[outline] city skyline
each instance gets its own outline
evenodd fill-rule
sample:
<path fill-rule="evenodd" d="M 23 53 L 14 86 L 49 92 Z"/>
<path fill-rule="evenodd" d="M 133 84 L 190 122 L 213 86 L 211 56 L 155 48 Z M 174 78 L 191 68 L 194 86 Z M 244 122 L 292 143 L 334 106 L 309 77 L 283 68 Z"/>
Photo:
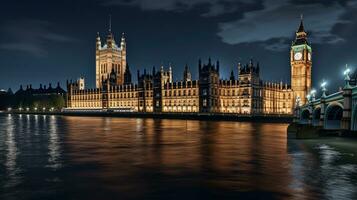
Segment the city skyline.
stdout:
<path fill-rule="evenodd" d="M 182 10 L 170 1 L 165 5 L 150 3 L 143 1 L 131 1 L 127 3 L 123 1 L 92 1 L 80 7 L 80 0 L 76 3 L 64 2 L 62 6 L 55 2 L 53 7 L 43 3 L 47 8 L 40 13 L 35 12 L 42 8 L 36 4 L 26 3 L 7 3 L 7 9 L 1 13 L 9 15 L 3 17 L 0 45 L 1 59 L 1 74 L 7 74 L 1 76 L 0 88 L 6 89 L 10 86 L 14 91 L 21 85 L 31 84 L 35 86 L 44 83 L 60 81 L 63 86 L 67 79 L 74 79 L 80 76 L 85 76 L 89 87 L 94 86 L 94 81 L 93 77 L 95 65 L 93 58 L 95 35 L 98 30 L 103 38 L 106 34 L 108 27 L 108 16 L 112 14 L 112 28 L 116 37 L 120 37 L 121 33 L 125 31 L 128 44 L 128 61 L 133 73 L 138 69 L 151 69 L 154 65 L 158 68 L 163 62 L 166 66 L 171 62 L 175 80 L 179 80 L 186 64 L 188 64 L 194 78 L 197 78 L 197 61 L 200 57 L 203 61 L 211 57 L 213 61 L 219 60 L 221 64 L 221 78 L 228 79 L 232 68 L 237 75 L 237 62 L 247 63 L 251 58 L 260 62 L 263 79 L 268 81 L 272 80 L 290 82 L 289 43 L 299 22 L 300 14 L 304 14 L 305 26 L 311 37 L 310 41 L 314 49 L 313 82 L 313 87 L 317 88 L 323 78 L 330 81 L 329 87 L 334 91 L 333 85 L 341 85 L 340 79 L 329 75 L 343 70 L 345 64 L 349 64 L 353 68 L 356 62 L 353 57 L 354 47 L 353 26 L 354 22 L 353 11 L 357 6 L 351 1 L 333 1 L 327 4 L 317 0 L 310 4 L 303 1 L 296 1 L 271 4 L 267 0 L 260 3 L 243 1 L 232 6 L 232 13 L 227 13 L 218 9 L 221 4 L 217 1 L 209 3 L 205 1 L 194 1 L 190 3 L 183 1 L 176 1 L 183 4 Z M 290 13 L 282 12 L 286 18 L 286 22 L 274 17 L 263 20 L 258 17 L 284 6 L 288 8 L 295 4 L 298 8 Z M 252 24 L 248 35 L 236 30 L 237 26 L 247 31 L 245 24 Z M 74 11 L 65 16 L 60 11 L 65 6 Z M 321 16 L 332 20 L 320 24 L 316 23 Z M 24 10 L 15 16 L 10 11 L 14 9 Z M 227 29 L 230 24 L 233 34 L 230 38 Z M 319 9 L 316 13 L 311 12 L 312 8 Z M 280 41 L 273 38 L 289 38 Z M 280 31 L 284 29 L 282 35 L 275 33 Z M 322 14 L 330 10 L 330 14 Z M 341 52 L 341 48 L 349 50 Z M 238 12 L 240 16 L 233 16 Z"/>

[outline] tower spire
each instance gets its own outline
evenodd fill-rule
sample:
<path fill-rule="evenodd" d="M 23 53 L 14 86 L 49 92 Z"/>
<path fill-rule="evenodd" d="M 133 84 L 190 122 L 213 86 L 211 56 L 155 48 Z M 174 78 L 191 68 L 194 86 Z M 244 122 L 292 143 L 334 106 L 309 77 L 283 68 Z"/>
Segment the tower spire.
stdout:
<path fill-rule="evenodd" d="M 301 22 L 300 20 L 300 24 L 299 28 L 297 32 L 305 32 L 304 28 L 303 19 L 303 14 L 301 14 L 300 18 Z"/>

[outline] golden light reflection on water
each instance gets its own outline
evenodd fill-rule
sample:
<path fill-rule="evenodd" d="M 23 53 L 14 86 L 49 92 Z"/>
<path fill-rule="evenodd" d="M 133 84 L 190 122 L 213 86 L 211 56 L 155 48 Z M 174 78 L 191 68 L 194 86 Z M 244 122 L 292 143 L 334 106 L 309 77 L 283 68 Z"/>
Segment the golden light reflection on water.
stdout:
<path fill-rule="evenodd" d="M 134 198 L 139 199 L 151 198 L 170 199 L 190 198 L 197 199 L 251 198 L 276 199 L 334 199 L 338 198 L 355 199 L 357 187 L 356 141 L 349 139 L 287 140 L 286 133 L 287 124 L 171 120 L 81 117 L 71 117 L 32 115 L 0 115 L 0 155 L 0 189 L 14 198 L 37 199 L 44 197 L 42 191 L 47 191 L 49 195 L 63 195 L 59 199 L 107 199 L 113 197 L 124 199 Z M 34 190 L 29 193 L 23 185 L 30 185 Z M 94 194 L 87 191 L 96 191 Z"/>
<path fill-rule="evenodd" d="M 71 152 L 75 152 L 73 162 L 100 163 L 103 168 L 103 177 L 111 177 L 107 172 L 118 170 L 115 174 L 124 177 L 141 173 L 139 169 L 146 168 L 156 170 L 162 175 L 175 177 L 186 174 L 198 175 L 202 173 L 212 177 L 202 182 L 212 187 L 239 190 L 257 190 L 278 192 L 282 190 L 290 190 L 286 187 L 293 180 L 289 173 L 287 160 L 288 156 L 286 134 L 286 124 L 270 124 L 227 122 L 168 120 L 138 119 L 104 118 L 88 118 L 66 117 L 69 135 L 67 139 L 70 143 Z"/>

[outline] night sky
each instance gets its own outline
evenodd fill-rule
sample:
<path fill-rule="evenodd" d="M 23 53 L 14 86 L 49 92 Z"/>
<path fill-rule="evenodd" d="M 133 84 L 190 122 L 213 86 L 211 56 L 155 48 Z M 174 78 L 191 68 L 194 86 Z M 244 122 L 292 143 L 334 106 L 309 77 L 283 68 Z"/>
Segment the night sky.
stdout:
<path fill-rule="evenodd" d="M 88 87 L 94 87 L 95 59 L 95 38 L 98 31 L 104 40 L 108 30 L 108 16 L 112 15 L 112 29 L 118 42 L 122 32 L 126 33 L 128 61 L 133 75 L 136 75 L 136 70 L 173 63 L 174 80 L 181 80 L 184 64 L 188 64 L 195 79 L 197 75 L 197 62 L 199 58 L 206 62 L 208 57 L 221 62 L 221 78 L 228 78 L 229 71 L 233 69 L 237 73 L 237 62 L 247 63 L 250 58 L 260 62 L 262 80 L 290 81 L 290 68 L 289 55 L 290 45 L 299 24 L 300 14 L 304 15 L 305 26 L 313 49 L 313 86 L 317 87 L 323 78 L 328 80 L 330 91 L 343 81 L 342 72 L 346 63 L 357 69 L 357 2 L 353 0 L 187 0 L 105 0 L 17 1 L 3 1 L 0 8 L 0 88 L 17 90 L 20 84 L 31 84 L 36 88 L 41 83 L 45 84 L 60 81 L 64 87 L 66 79 L 75 79 L 80 76 L 84 76 Z"/>

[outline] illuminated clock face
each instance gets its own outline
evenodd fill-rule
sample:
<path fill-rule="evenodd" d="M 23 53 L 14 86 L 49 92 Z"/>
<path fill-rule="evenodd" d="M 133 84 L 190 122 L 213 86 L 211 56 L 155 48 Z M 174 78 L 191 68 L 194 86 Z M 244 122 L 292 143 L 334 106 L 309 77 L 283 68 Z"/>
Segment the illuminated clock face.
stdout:
<path fill-rule="evenodd" d="M 308 53 L 308 60 L 311 61 L 311 53 Z"/>
<path fill-rule="evenodd" d="M 302 53 L 301 52 L 297 52 L 296 54 L 295 52 L 294 59 L 297 60 L 301 60 L 302 58 Z"/>

